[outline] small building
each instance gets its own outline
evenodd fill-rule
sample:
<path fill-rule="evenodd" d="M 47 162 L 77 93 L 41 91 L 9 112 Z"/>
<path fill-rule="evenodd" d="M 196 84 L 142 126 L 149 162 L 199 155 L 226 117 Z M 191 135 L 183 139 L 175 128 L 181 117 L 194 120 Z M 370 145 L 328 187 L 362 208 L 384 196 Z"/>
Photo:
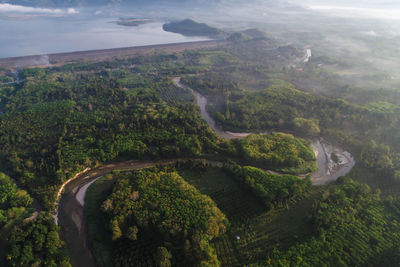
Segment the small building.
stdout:
<path fill-rule="evenodd" d="M 311 57 L 312 56 L 311 49 L 307 49 L 306 52 L 306 56 L 304 60 L 305 63 L 307 63 Z"/>

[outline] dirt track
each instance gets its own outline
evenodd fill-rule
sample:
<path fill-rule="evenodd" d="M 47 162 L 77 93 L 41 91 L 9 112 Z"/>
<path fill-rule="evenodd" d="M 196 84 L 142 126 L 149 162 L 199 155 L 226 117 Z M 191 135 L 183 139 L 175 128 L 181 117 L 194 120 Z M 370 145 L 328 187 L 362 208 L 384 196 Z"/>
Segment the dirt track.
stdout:
<path fill-rule="evenodd" d="M 166 44 L 143 46 L 129 47 L 98 50 L 82 51 L 72 52 L 41 55 L 37 55 L 18 57 L 0 58 L 0 67 L 14 68 L 38 66 L 47 66 L 63 64 L 74 62 L 84 62 L 86 61 L 95 62 L 117 58 L 122 58 L 137 55 L 144 55 L 156 52 L 168 52 L 172 53 L 187 50 L 212 47 L 220 45 L 226 44 L 226 41 L 220 40 L 212 40 L 210 41 L 203 41 L 179 43 Z"/>

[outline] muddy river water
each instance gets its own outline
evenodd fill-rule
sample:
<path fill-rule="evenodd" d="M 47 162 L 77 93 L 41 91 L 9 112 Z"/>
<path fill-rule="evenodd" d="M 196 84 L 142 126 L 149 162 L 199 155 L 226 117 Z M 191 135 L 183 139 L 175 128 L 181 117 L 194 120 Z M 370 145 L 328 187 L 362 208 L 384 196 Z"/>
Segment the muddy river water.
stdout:
<path fill-rule="evenodd" d="M 311 174 L 313 184 L 318 185 L 322 185 L 335 180 L 340 177 L 348 173 L 355 166 L 355 161 L 351 154 L 338 147 L 332 145 L 320 138 L 313 140 L 312 146 L 317 159 L 318 169 L 317 171 Z M 213 131 L 221 137 L 226 139 L 239 138 L 243 138 L 252 133 L 234 133 L 221 129 L 207 112 L 206 107 L 208 102 L 206 97 L 202 95 L 197 91 L 188 87 L 182 83 L 180 77 L 176 77 L 172 79 L 176 85 L 182 88 L 187 89 L 192 91 L 196 97 L 197 104 L 199 105 L 201 114 Z M 330 158 L 332 153 L 336 154 L 340 160 L 336 163 Z"/>

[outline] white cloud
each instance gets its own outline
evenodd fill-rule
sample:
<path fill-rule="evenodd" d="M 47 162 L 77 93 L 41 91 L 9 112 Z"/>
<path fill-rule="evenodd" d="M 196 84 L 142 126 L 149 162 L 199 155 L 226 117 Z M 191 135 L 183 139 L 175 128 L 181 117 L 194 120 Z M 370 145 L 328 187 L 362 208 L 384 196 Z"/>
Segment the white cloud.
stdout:
<path fill-rule="evenodd" d="M 68 8 L 67 11 L 68 14 L 76 14 L 80 12 L 73 8 Z"/>
<path fill-rule="evenodd" d="M 374 30 L 369 30 L 371 31 L 364 32 L 365 35 L 375 37 L 379 37 L 379 33 L 378 35 Z"/>
<path fill-rule="evenodd" d="M 346 6 L 341 6 L 319 5 L 313 5 L 308 7 L 311 8 L 309 9 L 327 12 L 331 14 L 349 17 L 356 17 L 373 18 L 388 19 L 392 19 L 396 20 L 400 19 L 400 9 L 394 8 L 390 9 L 378 8 L 366 8 Z"/>
<path fill-rule="evenodd" d="M 68 8 L 67 10 L 59 9 L 40 8 L 23 6 L 19 5 L 15 5 L 4 3 L 6 4 L 0 4 L 0 13 L 28 13 L 32 14 L 33 13 L 38 14 L 36 13 L 43 14 L 75 14 L 79 13 L 76 9 L 72 8 Z"/>

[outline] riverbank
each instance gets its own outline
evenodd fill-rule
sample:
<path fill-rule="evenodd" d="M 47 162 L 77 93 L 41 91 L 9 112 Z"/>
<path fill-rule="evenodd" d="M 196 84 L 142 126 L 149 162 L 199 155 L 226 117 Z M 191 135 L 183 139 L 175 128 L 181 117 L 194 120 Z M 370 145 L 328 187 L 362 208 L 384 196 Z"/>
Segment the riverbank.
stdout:
<path fill-rule="evenodd" d="M 321 138 L 313 141 L 312 145 L 317 162 L 318 168 L 316 172 L 310 174 L 313 185 L 323 185 L 336 180 L 338 178 L 350 172 L 355 165 L 355 161 L 351 154 L 338 147 L 329 144 Z M 236 138 L 244 138 L 253 133 L 236 133 L 225 131 L 219 127 L 211 116 L 207 112 L 206 108 L 208 101 L 206 97 L 202 95 L 197 91 L 183 84 L 180 77 L 174 77 L 172 80 L 177 86 L 191 91 L 196 96 L 196 100 L 202 116 L 213 131 L 220 137 L 228 140 Z M 331 156 L 333 152 L 338 158 L 338 162 L 334 162 Z M 279 175 L 279 173 L 269 171 L 270 173 Z M 303 178 L 307 175 L 301 175 L 299 177 Z"/>
<path fill-rule="evenodd" d="M 96 266 L 94 257 L 89 246 L 85 210 L 84 212 L 85 198 L 86 194 L 90 186 L 106 174 L 116 170 L 134 170 L 173 164 L 179 161 L 184 161 L 189 159 L 172 159 L 174 160 L 152 161 L 132 161 L 134 160 L 107 164 L 92 170 L 89 170 L 76 176 L 64 185 L 64 189 L 60 201 L 60 216 L 61 236 L 66 243 L 70 253 L 72 266 Z M 343 172 L 330 172 L 328 177 L 326 174 L 329 169 L 329 163 L 326 150 L 319 140 L 313 144 L 319 149 L 316 153 L 321 163 L 319 164 L 327 167 L 328 169 L 324 168 L 319 168 L 322 174 L 322 183 L 316 183 L 314 179 L 312 184 L 323 184 L 330 180 L 340 176 Z M 223 163 L 214 161 L 207 161 L 207 163 L 213 166 L 221 167 Z M 272 174 L 282 175 L 279 173 L 268 171 Z"/>
<path fill-rule="evenodd" d="M 355 165 L 355 161 L 352 155 L 348 152 L 338 147 L 331 145 L 321 138 L 313 142 L 313 147 L 318 163 L 319 168 L 317 172 L 313 173 L 312 180 L 314 185 L 323 185 L 329 182 L 334 181 L 340 177 L 345 175 L 350 172 Z M 332 158 L 337 157 L 336 161 Z"/>
<path fill-rule="evenodd" d="M 61 228 L 61 237 L 66 243 L 70 254 L 72 267 L 87 267 L 96 266 L 95 261 L 88 244 L 87 235 L 87 229 L 84 208 L 84 201 L 87 190 L 93 183 L 104 175 L 115 170 L 121 171 L 124 170 L 135 170 L 149 168 L 157 166 L 164 166 L 174 164 L 179 161 L 185 161 L 189 159 L 170 159 L 172 160 L 149 161 L 136 161 L 132 160 L 107 164 L 91 170 L 76 175 L 65 184 L 62 193 L 59 204 L 58 220 Z M 222 167 L 222 163 L 214 161 L 206 161 L 212 166 Z"/>
<path fill-rule="evenodd" d="M 208 102 L 207 98 L 195 90 L 192 89 L 187 86 L 181 82 L 181 78 L 179 77 L 174 77 L 172 80 L 177 86 L 187 90 L 189 90 L 194 94 L 196 98 L 197 104 L 199 106 L 202 117 L 206 120 L 207 123 L 214 132 L 220 137 L 228 140 L 236 138 L 243 138 L 249 135 L 251 134 L 249 133 L 235 133 L 227 131 L 225 131 L 219 128 L 214 120 L 208 113 L 206 110 L 206 106 Z"/>
<path fill-rule="evenodd" d="M 84 202 L 82 201 L 85 197 L 86 191 L 91 183 L 98 179 L 102 176 L 114 170 L 138 169 L 152 167 L 158 165 L 167 165 L 172 163 L 175 161 L 143 162 L 130 160 L 129 161 L 107 164 L 92 170 L 80 174 L 71 179 L 64 186 L 59 204 L 59 212 L 57 215 L 61 229 L 61 237 L 66 242 L 70 255 L 72 267 L 89 267 L 96 266 L 95 261 L 88 244 L 87 237 L 87 231 L 85 221 L 85 216 L 83 206 Z"/>
<path fill-rule="evenodd" d="M 59 206 L 59 202 L 63 193 L 64 193 L 65 187 L 68 184 L 72 181 L 76 179 L 91 169 L 89 168 L 87 168 L 82 171 L 76 174 L 61 185 L 60 189 L 58 190 L 55 205 L 55 209 L 53 212 L 53 217 L 55 221 L 55 222 L 58 226 L 58 216 Z"/>
<path fill-rule="evenodd" d="M 64 191 L 60 200 L 60 218 L 61 234 L 63 239 L 66 243 L 70 252 L 71 262 L 73 266 L 95 266 L 95 260 L 89 247 L 87 236 L 84 208 L 85 196 L 87 191 L 93 183 L 104 175 L 114 170 L 134 170 L 152 167 L 159 165 L 167 165 L 176 163 L 178 161 L 183 161 L 188 159 L 173 159 L 175 160 L 152 161 L 127 161 L 107 164 L 79 175 L 64 185 L 60 192 Z M 322 185 L 334 180 L 350 171 L 355 164 L 354 160 L 349 153 L 344 151 L 339 148 L 331 146 L 324 141 L 316 140 L 313 143 L 314 152 L 316 156 L 318 164 L 318 172 L 311 174 L 313 185 Z M 239 138 L 243 138 L 252 133 L 237 133 L 227 132 L 220 128 L 206 111 L 207 99 L 206 97 L 182 84 L 179 77 L 172 79 L 177 86 L 190 90 L 196 95 L 197 103 L 200 108 L 201 114 L 213 131 L 214 131 L 221 137 L 226 139 Z M 335 152 L 339 159 L 337 163 L 333 164 L 331 157 L 331 152 Z M 208 163 L 219 166 L 223 163 L 218 162 L 208 161 Z M 275 172 L 273 174 L 280 174 Z"/>

